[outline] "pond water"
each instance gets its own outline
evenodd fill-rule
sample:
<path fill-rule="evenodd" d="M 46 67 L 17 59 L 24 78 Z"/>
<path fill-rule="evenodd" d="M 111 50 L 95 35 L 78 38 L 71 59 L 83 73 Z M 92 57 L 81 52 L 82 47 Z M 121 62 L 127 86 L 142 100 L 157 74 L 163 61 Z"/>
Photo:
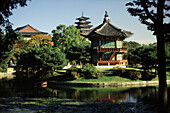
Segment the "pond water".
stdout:
<path fill-rule="evenodd" d="M 85 101 L 89 101 L 106 102 L 122 103 L 126 103 L 130 102 L 133 103 L 142 102 L 146 104 L 150 104 L 153 105 L 157 102 L 158 92 L 158 88 L 157 86 L 139 87 L 124 87 L 104 88 L 93 88 L 73 87 L 67 87 L 57 86 L 41 88 L 42 87 L 34 87 L 34 85 L 25 84 L 27 85 L 19 84 L 15 85 L 10 83 L 0 83 L 0 98 L 20 97 L 23 98 L 41 98 L 52 97 L 62 99 L 73 99 Z M 168 86 L 168 92 L 170 98 L 170 86 Z"/>

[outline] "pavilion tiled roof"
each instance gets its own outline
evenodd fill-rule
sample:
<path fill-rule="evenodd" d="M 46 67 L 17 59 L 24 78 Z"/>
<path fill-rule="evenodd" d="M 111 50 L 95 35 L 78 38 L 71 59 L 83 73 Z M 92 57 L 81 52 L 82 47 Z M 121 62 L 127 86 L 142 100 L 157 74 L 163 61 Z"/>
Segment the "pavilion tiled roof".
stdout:
<path fill-rule="evenodd" d="M 108 17 L 107 13 L 106 11 L 105 17 L 103 23 L 96 27 L 90 30 L 89 31 L 88 33 L 84 34 L 84 36 L 89 38 L 93 38 L 94 34 L 96 34 L 100 36 L 112 37 L 113 39 L 114 37 L 119 38 L 117 37 L 124 38 L 129 37 L 133 35 L 134 34 L 129 31 L 124 30 L 119 28 L 111 23 L 109 18 Z"/>
<path fill-rule="evenodd" d="M 28 24 L 29 25 L 27 25 L 20 27 L 16 28 L 15 31 L 16 33 L 20 33 L 19 32 L 23 34 L 21 35 L 30 35 L 43 34 L 48 34 L 48 33 L 40 31 L 34 28 Z M 29 29 L 25 29 L 28 28 L 29 27 Z"/>

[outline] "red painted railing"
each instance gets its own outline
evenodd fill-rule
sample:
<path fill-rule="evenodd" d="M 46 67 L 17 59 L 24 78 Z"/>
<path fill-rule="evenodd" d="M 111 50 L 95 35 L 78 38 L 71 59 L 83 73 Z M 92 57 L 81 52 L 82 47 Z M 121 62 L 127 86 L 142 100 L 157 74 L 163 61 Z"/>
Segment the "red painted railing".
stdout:
<path fill-rule="evenodd" d="M 99 46 L 99 51 L 127 51 L 127 48 L 126 47 L 120 48 L 104 48 L 101 46 Z"/>
<path fill-rule="evenodd" d="M 102 64 L 111 63 L 127 63 L 129 61 L 127 60 L 99 60 L 96 62 Z"/>

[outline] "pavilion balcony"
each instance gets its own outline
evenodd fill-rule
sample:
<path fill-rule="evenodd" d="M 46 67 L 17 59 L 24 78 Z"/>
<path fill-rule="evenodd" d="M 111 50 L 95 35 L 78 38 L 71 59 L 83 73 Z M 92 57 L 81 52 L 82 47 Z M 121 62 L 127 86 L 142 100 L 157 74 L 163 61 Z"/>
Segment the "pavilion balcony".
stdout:
<path fill-rule="evenodd" d="M 103 48 L 102 46 L 99 46 L 99 50 L 100 52 L 109 51 L 118 51 L 127 52 L 127 47 L 117 48 L 110 48 L 112 47 L 108 48 L 110 47 L 106 48 L 107 47 Z"/>

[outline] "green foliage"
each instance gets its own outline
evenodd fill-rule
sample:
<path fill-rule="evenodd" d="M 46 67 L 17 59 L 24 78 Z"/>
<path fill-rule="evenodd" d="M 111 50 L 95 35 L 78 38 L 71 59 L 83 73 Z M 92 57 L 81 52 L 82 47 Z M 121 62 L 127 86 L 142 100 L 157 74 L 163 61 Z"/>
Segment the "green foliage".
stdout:
<path fill-rule="evenodd" d="M 131 70 L 129 71 L 128 72 L 128 77 L 133 80 L 137 80 L 141 78 L 142 77 L 141 72 L 135 70 Z"/>
<path fill-rule="evenodd" d="M 156 20 L 159 18 L 161 18 L 159 14 L 158 16 L 158 10 L 155 9 L 158 9 L 158 5 L 160 8 L 162 4 L 163 5 L 163 9 L 162 9 L 163 11 L 161 12 L 164 12 L 163 16 L 164 20 L 165 18 L 169 18 L 170 16 L 168 12 L 170 5 L 169 7 L 168 0 L 166 0 L 158 2 L 155 0 L 152 1 L 148 0 L 135 0 L 131 2 L 129 2 L 126 4 L 127 8 L 127 11 L 132 15 L 130 16 L 135 16 L 139 17 L 139 21 L 143 24 L 145 24 L 147 26 L 148 30 L 155 31 L 156 29 L 155 30 L 156 24 L 155 26 L 156 22 L 160 22 Z M 159 27 L 161 26 L 156 26 Z"/>
<path fill-rule="evenodd" d="M 17 36 L 12 29 L 10 25 L 6 30 L 6 34 L 4 34 L 1 30 L 0 28 L 0 71 L 4 72 L 8 71 L 7 70 L 8 65 L 7 64 L 13 55 L 13 43 L 14 45 L 16 38 L 17 40 Z"/>
<path fill-rule="evenodd" d="M 128 51 L 128 60 L 130 65 L 134 65 L 138 64 L 142 65 L 145 70 L 148 70 L 154 67 L 154 69 L 157 64 L 158 64 L 157 59 L 157 47 L 155 43 L 154 44 L 144 45 L 140 46 L 136 48 L 130 49 Z"/>
<path fill-rule="evenodd" d="M 166 43 L 165 46 L 165 53 L 166 63 L 166 67 L 167 71 L 169 71 L 170 73 L 170 43 Z"/>
<path fill-rule="evenodd" d="M 124 46 L 128 46 L 128 49 L 136 48 L 141 46 L 142 45 L 137 42 L 133 41 L 126 42 L 128 41 L 124 41 L 124 44 L 123 42 Z"/>
<path fill-rule="evenodd" d="M 70 62 L 73 61 L 84 63 L 89 62 L 91 57 L 90 54 L 90 52 L 88 51 L 90 47 L 90 43 L 85 39 L 87 38 L 82 37 L 80 34 L 80 32 L 75 26 L 71 25 L 67 27 L 64 25 L 60 25 L 58 26 L 57 26 L 55 30 L 52 31 L 52 39 L 54 43 L 55 48 L 56 47 L 59 47 L 62 52 L 66 53 L 66 55 Z"/>
<path fill-rule="evenodd" d="M 0 13 L 1 11 L 0 16 L 0 26 L 9 26 L 10 23 L 8 18 L 13 14 L 12 11 L 12 10 L 17 8 L 18 6 L 18 5 L 22 7 L 26 6 L 27 5 L 26 2 L 28 0 L 14 0 L 16 1 L 12 0 L 1 0 L 0 7 Z"/>
<path fill-rule="evenodd" d="M 51 73 L 58 69 L 62 69 L 67 63 L 66 57 L 64 53 L 61 52 L 58 48 L 54 48 L 51 46 L 45 46 L 43 47 L 38 49 L 36 48 L 30 48 L 26 50 L 28 51 L 22 51 L 21 54 L 20 59 L 18 61 L 17 65 L 23 67 L 22 71 L 23 70 L 27 70 L 28 71 L 30 70 L 35 73 L 40 75 L 41 76 Z"/>
<path fill-rule="evenodd" d="M 72 44 L 72 45 L 68 51 L 67 53 L 67 57 L 69 60 L 70 61 L 74 61 L 84 63 L 86 63 L 90 61 L 91 56 L 89 51 L 91 47 L 90 48 L 90 44 L 87 40 L 86 42 L 86 38 L 82 37 L 80 37 L 79 40 L 75 40 Z"/>
<path fill-rule="evenodd" d="M 64 25 L 60 25 L 58 26 L 57 26 L 55 30 L 52 31 L 52 39 L 54 43 L 54 47 L 55 46 L 61 49 L 62 52 L 66 53 L 71 46 L 72 42 L 80 37 L 79 30 L 78 31 L 76 27 L 72 25 L 67 27 Z"/>
<path fill-rule="evenodd" d="M 97 78 L 101 75 L 100 74 L 97 70 L 95 66 L 92 64 L 86 63 L 88 64 L 83 65 L 82 69 L 81 70 L 81 76 L 85 76 L 83 77 L 87 79 L 93 78 Z"/>
<path fill-rule="evenodd" d="M 10 0 L 1 0 L 0 7 L 0 13 L 1 11 L 0 16 L 0 72 L 3 71 L 1 72 L 6 72 L 7 70 L 8 65 L 7 64 L 13 55 L 13 46 L 17 37 L 16 35 L 12 29 L 11 24 L 9 21 L 9 16 L 13 15 L 12 10 L 17 8 L 19 4 L 22 7 L 26 6 L 26 1 L 28 0 L 16 0 L 18 1 Z M 4 36 L 3 30 L 4 28 L 5 34 Z"/>

